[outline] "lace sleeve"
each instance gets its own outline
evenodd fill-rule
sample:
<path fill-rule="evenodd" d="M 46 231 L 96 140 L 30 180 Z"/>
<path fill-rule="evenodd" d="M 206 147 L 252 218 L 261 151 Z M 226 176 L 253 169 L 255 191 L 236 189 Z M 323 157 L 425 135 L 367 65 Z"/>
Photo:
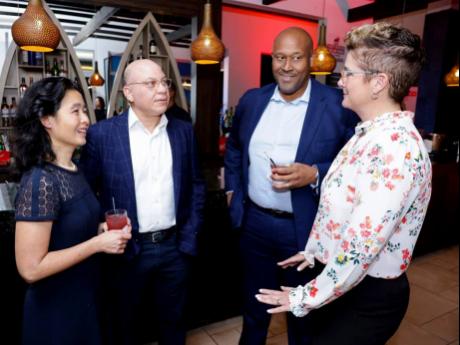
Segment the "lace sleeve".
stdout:
<path fill-rule="evenodd" d="M 22 179 L 16 200 L 16 220 L 29 221 L 36 221 L 55 220 L 58 215 L 60 206 L 59 189 L 55 179 L 50 172 L 36 168 L 24 175 Z"/>

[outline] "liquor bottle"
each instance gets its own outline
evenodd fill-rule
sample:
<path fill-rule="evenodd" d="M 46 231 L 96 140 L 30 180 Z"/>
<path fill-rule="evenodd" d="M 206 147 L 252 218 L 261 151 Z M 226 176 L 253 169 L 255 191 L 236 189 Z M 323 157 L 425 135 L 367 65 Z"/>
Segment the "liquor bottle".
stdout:
<path fill-rule="evenodd" d="M 29 86 L 31 86 L 34 82 L 34 78 L 31 76 L 30 75 L 29 82 Z"/>
<path fill-rule="evenodd" d="M 143 45 L 141 45 L 143 44 L 139 45 L 139 49 L 137 57 L 138 61 L 139 59 L 143 59 Z"/>
<path fill-rule="evenodd" d="M 0 137 L 0 165 L 3 166 L 8 166 L 10 163 L 10 159 L 9 146 L 6 135 L 5 134 L 1 134 Z"/>
<path fill-rule="evenodd" d="M 29 51 L 28 52 L 28 64 L 31 65 L 35 66 L 36 64 L 36 59 L 35 52 Z"/>
<path fill-rule="evenodd" d="M 56 58 L 53 58 L 53 66 L 51 68 L 51 75 L 53 76 L 57 76 L 55 77 L 59 76 L 59 70 L 58 63 Z"/>
<path fill-rule="evenodd" d="M 25 77 L 22 77 L 20 86 L 19 87 L 20 98 L 22 99 L 24 95 L 24 94 L 26 91 L 28 86 L 27 85 L 25 81 Z"/>
<path fill-rule="evenodd" d="M 9 114 L 9 108 L 6 97 L 4 97 L 2 98 L 1 111 L 1 124 L 4 128 L 5 127 L 9 126 L 9 118 L 8 120 Z"/>
<path fill-rule="evenodd" d="M 22 64 L 27 65 L 29 64 L 28 53 L 28 51 L 22 50 L 20 50 L 21 62 Z"/>
<path fill-rule="evenodd" d="M 45 77 L 49 77 L 53 76 L 51 74 L 49 61 L 47 60 L 45 60 Z"/>
<path fill-rule="evenodd" d="M 14 126 L 16 122 L 16 114 L 17 108 L 16 97 L 12 97 L 12 99 L 11 103 L 9 107 L 10 124 L 8 125 L 13 126 Z"/>
<path fill-rule="evenodd" d="M 149 43 L 149 54 L 152 55 L 156 55 L 157 53 L 157 48 L 155 44 L 155 40 L 153 39 L 151 39 Z"/>
<path fill-rule="evenodd" d="M 43 53 L 39 52 L 35 52 L 35 57 L 36 65 L 39 66 L 43 66 Z"/>
<path fill-rule="evenodd" d="M 73 81 L 74 85 L 76 85 L 80 87 L 80 84 L 77 76 L 75 76 Z"/>
<path fill-rule="evenodd" d="M 132 55 L 131 53 L 129 59 L 128 63 L 130 63 L 134 61 L 133 53 Z"/>
<path fill-rule="evenodd" d="M 59 76 L 62 77 L 67 77 L 67 72 L 64 67 L 64 62 L 65 61 L 61 60 L 60 61 Z"/>

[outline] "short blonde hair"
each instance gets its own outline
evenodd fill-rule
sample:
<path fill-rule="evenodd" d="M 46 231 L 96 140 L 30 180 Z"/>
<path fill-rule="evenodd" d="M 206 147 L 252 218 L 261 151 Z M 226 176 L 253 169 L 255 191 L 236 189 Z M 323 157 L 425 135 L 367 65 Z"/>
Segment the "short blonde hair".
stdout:
<path fill-rule="evenodd" d="M 372 24 L 366 24 L 351 30 L 345 37 L 345 43 L 346 47 L 356 60 L 362 69 L 371 72 L 379 72 L 387 74 L 389 78 L 389 94 L 392 99 L 401 104 L 404 97 L 408 94 L 409 88 L 417 83 L 421 69 L 425 59 L 424 49 L 422 48 L 420 37 L 406 29 L 386 22 L 379 22 Z"/>

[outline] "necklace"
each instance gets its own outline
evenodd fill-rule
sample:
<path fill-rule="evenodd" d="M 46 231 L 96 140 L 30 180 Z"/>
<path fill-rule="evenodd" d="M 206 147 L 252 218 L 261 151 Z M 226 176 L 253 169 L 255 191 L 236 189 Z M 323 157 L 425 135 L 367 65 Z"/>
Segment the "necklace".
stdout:
<path fill-rule="evenodd" d="M 66 170 L 73 171 L 77 171 L 77 167 L 75 163 L 71 161 L 69 165 L 65 165 L 61 163 L 55 162 L 56 165 Z"/>

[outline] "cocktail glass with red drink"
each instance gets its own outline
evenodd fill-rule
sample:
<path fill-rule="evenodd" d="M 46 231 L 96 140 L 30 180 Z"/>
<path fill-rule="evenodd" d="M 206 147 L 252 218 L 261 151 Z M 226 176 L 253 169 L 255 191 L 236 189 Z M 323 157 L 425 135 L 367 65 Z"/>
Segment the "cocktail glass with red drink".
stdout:
<path fill-rule="evenodd" d="M 108 229 L 109 230 L 117 230 L 121 229 L 127 225 L 128 223 L 127 210 L 125 209 L 111 209 L 105 212 L 105 218 L 107 223 Z"/>

